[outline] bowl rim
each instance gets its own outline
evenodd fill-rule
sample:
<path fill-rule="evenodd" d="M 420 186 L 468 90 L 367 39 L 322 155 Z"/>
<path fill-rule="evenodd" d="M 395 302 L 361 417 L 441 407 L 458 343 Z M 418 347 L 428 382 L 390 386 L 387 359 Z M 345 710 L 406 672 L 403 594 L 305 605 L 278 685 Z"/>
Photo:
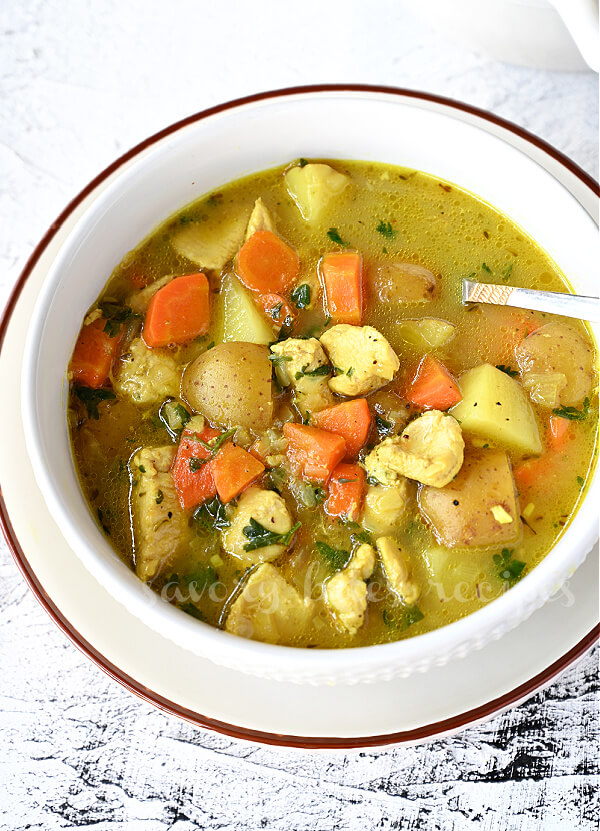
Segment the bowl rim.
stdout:
<path fill-rule="evenodd" d="M 11 315 L 25 282 L 49 242 L 78 204 L 112 173 L 142 151 L 171 134 L 216 113 L 255 102 L 285 96 L 316 94 L 324 92 L 347 93 L 360 92 L 365 93 L 386 94 L 433 103 L 466 112 L 503 127 L 537 146 L 553 157 L 574 174 L 595 193 L 599 192 L 597 183 L 576 164 L 542 140 L 505 120 L 477 108 L 446 98 L 412 90 L 365 85 L 324 85 L 295 87 L 256 94 L 221 104 L 190 116 L 164 129 L 144 140 L 114 162 L 97 176 L 65 209 L 42 239 L 27 263 L 9 299 L 0 323 L 0 347 Z M 351 655 L 354 663 L 361 653 L 397 649 L 400 642 L 334 651 L 338 654 L 347 653 Z M 297 656 L 303 651 L 296 648 L 252 642 L 253 646 L 279 657 L 284 650 Z M 6 537 L 21 568 L 26 562 L 23 552 L 17 554 L 10 533 L 10 522 L 3 512 L 2 520 Z M 39 589 L 34 591 L 62 629 L 65 622 L 60 620 L 60 612 L 50 611 L 49 600 Z M 320 654 L 321 662 L 330 660 L 332 650 L 323 650 L 318 653 L 311 651 L 311 661 Z M 249 643 L 227 633 L 217 633 L 236 642 L 246 652 Z M 526 578 L 509 593 L 516 600 L 519 593 L 525 594 Z M 427 634 L 402 641 L 403 646 L 411 642 L 422 643 Z M 434 632 L 454 630 L 458 621 Z M 467 616 L 466 621 L 483 612 L 485 608 Z M 502 598 L 486 607 L 495 607 Z M 189 620 L 192 626 L 197 627 L 197 622 Z M 85 649 L 95 661 L 100 661 Z"/>

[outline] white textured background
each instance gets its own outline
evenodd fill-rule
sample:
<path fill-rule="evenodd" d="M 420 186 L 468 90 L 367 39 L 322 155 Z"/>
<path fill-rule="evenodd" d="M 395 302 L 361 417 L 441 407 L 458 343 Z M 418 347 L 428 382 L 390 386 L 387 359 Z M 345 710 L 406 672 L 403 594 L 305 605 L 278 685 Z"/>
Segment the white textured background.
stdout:
<path fill-rule="evenodd" d="M 335 829 L 495 829 L 597 829 L 599 726 L 597 650 L 547 690 L 512 712 L 457 737 L 410 749 L 342 755 L 256 749 L 189 727 L 136 700 L 83 658 L 46 617 L 26 588 L 4 544 L 0 543 L 0 825 L 1 829 L 127 828 L 136 831 L 254 828 L 312 831 Z M 99 170 L 132 145 L 171 122 L 215 103 L 265 89 L 315 82 L 369 82 L 411 87 L 454 97 L 509 118 L 549 141 L 598 178 L 598 87 L 593 73 L 552 73 L 508 66 L 465 51 L 422 25 L 393 0 L 300 3 L 185 0 L 0 0 L 0 308 L 32 249 L 58 212 Z"/>

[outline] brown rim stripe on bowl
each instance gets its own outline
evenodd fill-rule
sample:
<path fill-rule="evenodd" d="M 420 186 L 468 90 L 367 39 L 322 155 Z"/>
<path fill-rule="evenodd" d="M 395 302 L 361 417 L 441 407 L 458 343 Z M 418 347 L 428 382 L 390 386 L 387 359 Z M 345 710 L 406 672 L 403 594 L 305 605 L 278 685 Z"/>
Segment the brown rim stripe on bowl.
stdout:
<path fill-rule="evenodd" d="M 308 737 L 277 734 L 249 729 L 212 719 L 183 707 L 146 688 L 102 655 L 74 629 L 42 587 L 28 561 L 12 526 L 0 487 L 0 525 L 9 548 L 20 570 L 34 595 L 56 624 L 80 650 L 112 678 L 140 698 L 171 714 L 178 716 L 198 726 L 236 738 L 271 745 L 309 749 L 352 749 L 415 742 L 453 731 L 490 717 L 529 697 L 552 680 L 586 652 L 600 638 L 600 624 L 595 625 L 575 646 L 537 675 L 505 694 L 481 706 L 445 720 L 410 730 L 360 738 Z M 511 122 L 483 110 L 449 98 L 401 88 L 355 84 L 325 84 L 294 87 L 259 93 L 215 106 L 176 122 L 135 146 L 102 171 L 70 202 L 49 228 L 29 258 L 10 295 L 0 320 L 0 350 L 14 310 L 27 280 L 50 242 L 79 204 L 114 172 L 145 149 L 184 127 L 210 116 L 242 105 L 267 99 L 308 93 L 347 92 L 383 93 L 436 104 L 473 115 L 503 128 L 542 150 L 571 172 L 596 195 L 600 195 L 600 187 L 594 179 L 570 159 L 543 140 Z"/>

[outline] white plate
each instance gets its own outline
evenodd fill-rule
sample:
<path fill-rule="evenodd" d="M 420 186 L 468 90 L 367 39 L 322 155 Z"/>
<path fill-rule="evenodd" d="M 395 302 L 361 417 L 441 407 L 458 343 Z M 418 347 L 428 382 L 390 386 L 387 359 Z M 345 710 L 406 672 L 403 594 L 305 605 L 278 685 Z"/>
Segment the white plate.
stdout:
<path fill-rule="evenodd" d="M 88 572 L 60 534 L 42 499 L 26 452 L 22 427 L 11 407 L 0 408 L 0 431 L 11 440 L 4 443 L 0 466 L 2 520 L 9 545 L 33 590 L 56 622 L 86 654 L 129 689 L 165 709 L 204 726 L 235 736 L 264 743 L 310 747 L 364 747 L 421 740 L 442 735 L 492 716 L 536 692 L 585 651 L 598 637 L 598 557 L 592 552 L 559 595 L 512 632 L 478 652 L 421 675 L 366 686 L 306 687 L 249 677 L 197 657 L 153 632 L 108 594 Z M 31 311 L 43 279 L 65 235 L 111 178 L 158 137 L 152 138 L 103 173 L 64 212 L 34 252 L 6 312 L 3 347 L 0 356 L 0 378 L 5 400 L 20 400 L 20 358 Z M 452 107 L 454 116 L 502 137 L 550 171 L 593 216 L 596 207 L 591 179 L 558 153 L 522 131 L 488 115 L 450 102 L 398 91 L 415 106 L 448 111 Z"/>

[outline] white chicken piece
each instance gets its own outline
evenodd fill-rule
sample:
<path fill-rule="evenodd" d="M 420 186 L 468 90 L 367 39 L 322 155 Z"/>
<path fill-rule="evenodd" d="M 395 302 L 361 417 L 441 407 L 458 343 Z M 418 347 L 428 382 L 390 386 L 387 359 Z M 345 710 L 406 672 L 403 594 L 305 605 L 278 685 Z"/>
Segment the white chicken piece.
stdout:
<path fill-rule="evenodd" d="M 329 387 L 335 393 L 346 396 L 364 395 L 386 384 L 393 379 L 399 367 L 399 360 L 386 338 L 374 328 L 369 326 L 355 326 L 347 324 L 338 324 L 322 333 L 320 340 L 338 374 L 329 380 Z"/>
<path fill-rule="evenodd" d="M 271 352 L 278 357 L 276 364 L 276 372 L 279 379 L 286 385 L 291 384 L 295 392 L 295 402 L 303 416 L 313 412 L 317 412 L 330 406 L 334 403 L 334 397 L 328 385 L 329 374 L 319 374 L 323 367 L 329 367 L 329 361 L 319 341 L 314 338 L 302 339 L 290 338 L 271 346 Z"/>
<path fill-rule="evenodd" d="M 303 598 L 282 576 L 273 565 L 266 563 L 261 565 L 251 574 L 242 591 L 230 608 L 225 624 L 226 631 L 239 636 L 264 642 L 293 645 L 307 628 L 313 613 L 314 601 Z"/>
<path fill-rule="evenodd" d="M 367 590 L 366 581 L 371 575 L 375 566 L 375 552 L 372 546 L 368 544 L 361 544 L 345 568 L 334 575 L 327 581 L 325 587 L 326 601 L 340 627 L 347 631 L 350 635 L 354 635 L 363 624 L 367 605 Z"/>
<path fill-rule="evenodd" d="M 282 544 L 271 544 L 248 551 L 244 548 L 252 541 L 244 533 L 244 529 L 250 526 L 251 518 L 268 531 L 285 536 L 293 526 L 292 517 L 284 499 L 274 491 L 264 489 L 254 486 L 245 491 L 240 498 L 237 507 L 233 509 L 229 527 L 221 531 L 222 548 L 231 555 L 242 561 L 244 566 L 271 561 L 280 556 L 287 547 Z"/>
<path fill-rule="evenodd" d="M 331 166 L 320 163 L 309 163 L 302 166 L 291 167 L 284 175 L 285 182 L 289 193 L 296 204 L 303 218 L 310 223 L 317 222 L 329 204 L 331 200 L 343 192 L 350 181 L 347 176 L 336 171 Z"/>
<path fill-rule="evenodd" d="M 417 600 L 420 594 L 420 589 L 417 583 L 411 579 L 411 570 L 409 560 L 401 550 L 393 537 L 389 536 L 376 538 L 376 546 L 380 557 L 384 572 L 391 590 L 401 598 L 409 605 L 413 605 Z"/>
<path fill-rule="evenodd" d="M 131 399 L 136 404 L 147 405 L 161 401 L 168 397 L 179 397 L 181 374 L 173 357 L 159 350 L 148 348 L 141 338 L 135 338 L 131 343 L 128 350 L 119 358 L 121 365 L 116 374 L 114 385 L 116 392 Z"/>
<path fill-rule="evenodd" d="M 394 484 L 402 476 L 436 488 L 441 488 L 448 484 L 460 471 L 464 457 L 464 442 L 459 424 L 453 417 L 436 410 L 429 410 L 409 423 L 400 435 L 384 439 L 365 459 L 365 466 L 369 476 L 373 477 L 383 484 Z"/>
<path fill-rule="evenodd" d="M 407 515 L 407 511 L 412 488 L 407 479 L 400 477 L 395 483 L 387 486 L 379 484 L 375 485 L 369 484 L 366 491 L 362 521 L 362 525 L 368 530 L 376 534 L 389 534 L 398 528 Z"/>
<path fill-rule="evenodd" d="M 134 533 L 134 553 L 136 573 L 144 581 L 151 580 L 182 548 L 189 544 L 191 533 L 188 521 L 188 514 L 180 507 L 170 470 L 176 451 L 174 446 L 143 448 L 136 453 L 130 462 L 132 481 L 131 501 Z"/>
<path fill-rule="evenodd" d="M 147 311 L 152 297 L 162 288 L 172 281 L 176 275 L 165 275 L 142 289 L 136 291 L 128 296 L 126 303 L 134 313 L 144 315 Z"/>
<path fill-rule="evenodd" d="M 275 233 L 275 224 L 273 216 L 260 197 L 255 202 L 254 206 L 250 215 L 246 231 L 245 240 L 248 240 L 252 235 L 258 231 L 262 231 L 266 230 Z"/>
<path fill-rule="evenodd" d="M 197 265 L 201 268 L 220 271 L 234 256 L 243 242 L 247 223 L 247 214 L 240 214 L 225 218 L 225 220 L 220 213 L 202 222 L 192 222 L 183 225 L 182 229 L 174 234 L 171 241 L 176 252 Z"/>

